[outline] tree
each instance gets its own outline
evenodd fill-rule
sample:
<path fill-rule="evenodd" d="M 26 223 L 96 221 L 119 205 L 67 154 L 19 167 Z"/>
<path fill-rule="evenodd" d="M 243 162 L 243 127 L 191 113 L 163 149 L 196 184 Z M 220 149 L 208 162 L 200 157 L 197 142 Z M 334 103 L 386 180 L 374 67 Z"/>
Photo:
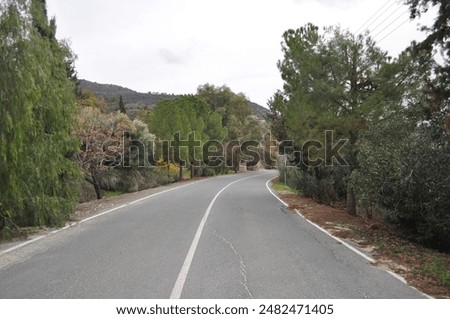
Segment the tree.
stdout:
<path fill-rule="evenodd" d="M 234 168 L 235 171 L 238 171 L 242 156 L 245 158 L 246 151 L 241 148 L 242 144 L 247 141 L 258 142 L 263 139 L 263 132 L 265 128 L 252 114 L 250 103 L 243 93 L 233 93 L 230 88 L 226 86 L 218 87 L 208 84 L 206 84 L 197 88 L 197 95 L 208 103 L 211 108 L 222 116 L 222 124 L 227 130 L 228 135 L 225 142 L 222 146 L 221 153 L 226 155 L 226 165 Z"/>
<path fill-rule="evenodd" d="M 439 7 L 438 14 L 432 27 L 423 28 L 428 32 L 427 38 L 420 43 L 414 42 L 389 66 L 394 73 L 403 75 L 402 88 L 403 93 L 402 106 L 395 113 L 389 114 L 362 134 L 358 143 L 359 151 L 358 158 L 360 165 L 353 173 L 358 202 L 370 210 L 381 212 L 385 219 L 401 228 L 404 234 L 415 241 L 440 249 L 450 249 L 450 217 L 449 213 L 450 197 L 449 181 L 450 169 L 449 104 L 449 50 L 448 37 L 450 31 L 448 27 L 449 15 L 449 7 L 447 1 L 412 0 L 407 2 L 410 6 L 413 19 L 427 9 L 429 4 Z M 438 48 L 444 54 L 444 63 L 438 64 L 433 58 Z"/>
<path fill-rule="evenodd" d="M 225 127 L 228 131 L 228 140 L 236 140 L 245 139 L 248 137 L 242 132 L 246 127 L 246 121 L 252 114 L 249 102 L 243 93 L 236 94 L 227 86 L 218 87 L 208 84 L 206 84 L 197 88 L 197 96 L 207 102 L 211 109 L 221 115 L 223 127 Z"/>
<path fill-rule="evenodd" d="M 120 95 L 119 100 L 119 112 L 124 114 L 128 114 L 127 113 L 123 100 L 122 95 Z"/>
<path fill-rule="evenodd" d="M 146 122 L 151 130 L 157 137 L 161 143 L 169 143 L 172 147 L 173 153 L 166 151 L 163 155 L 168 163 L 172 161 L 180 165 L 180 179 L 182 176 L 182 167 L 188 165 L 191 169 L 191 174 L 193 174 L 193 166 L 200 166 L 203 154 L 203 143 L 211 139 L 220 140 L 226 136 L 226 131 L 222 126 L 222 119 L 220 115 L 212 111 L 208 104 L 204 101 L 194 96 L 189 95 L 182 96 L 174 100 L 167 100 L 159 102 L 152 111 L 148 113 Z"/>
<path fill-rule="evenodd" d="M 358 167 L 356 144 L 361 132 L 377 121 L 392 108 L 398 107 L 401 102 L 401 95 L 397 89 L 401 79 L 393 74 L 393 70 L 389 66 L 387 53 L 378 48 L 368 34 L 355 36 L 349 32 L 336 27 L 325 28 L 322 35 L 317 27 L 310 23 L 298 29 L 286 31 L 283 35 L 282 50 L 285 58 L 277 63 L 284 83 L 283 90 L 276 93 L 270 104 L 272 111 L 272 126 L 277 128 L 276 134 L 281 136 L 285 134 L 294 141 L 302 153 L 302 158 L 299 167 L 304 174 L 308 174 L 317 183 L 316 194 L 319 198 L 325 195 L 325 198 L 335 197 L 320 193 L 328 192 L 342 193 L 341 183 L 343 171 L 347 187 L 348 212 L 356 215 L 356 206 L 350 176 L 351 172 Z M 342 138 L 347 140 L 346 146 L 341 148 L 342 157 L 337 157 L 326 138 L 325 131 L 333 131 L 334 141 Z M 333 163 L 333 157 L 339 159 L 338 163 Z M 318 146 L 315 141 L 321 141 Z"/>
<path fill-rule="evenodd" d="M 438 11 L 437 15 L 432 26 L 425 26 L 421 28 L 428 33 L 427 37 L 421 42 L 416 44 L 415 48 L 418 50 L 424 50 L 430 52 L 437 48 L 441 50 L 444 63 L 435 67 L 435 71 L 439 76 L 439 86 L 449 94 L 450 88 L 450 45 L 449 41 L 450 35 L 450 7 L 447 0 L 407 0 L 406 3 L 410 7 L 411 19 L 415 19 L 428 10 L 430 5 L 437 7 Z"/>
<path fill-rule="evenodd" d="M 81 140 L 81 147 L 74 155 L 74 159 L 84 174 L 85 180 L 92 184 L 95 190 L 97 198 L 101 200 L 102 196 L 100 185 L 100 173 L 109 169 L 123 165 L 124 158 L 128 143 L 128 139 L 136 130 L 131 120 L 126 115 L 119 113 L 102 113 L 98 108 L 88 107 L 82 107 L 77 117 L 77 121 L 72 134 Z"/>
<path fill-rule="evenodd" d="M 107 102 L 104 98 L 98 97 L 91 90 L 87 89 L 81 89 L 77 97 L 77 103 L 79 107 L 93 107 L 99 109 L 102 113 L 106 113 L 108 110 Z"/>
<path fill-rule="evenodd" d="M 421 30 L 427 32 L 427 37 L 421 42 L 413 44 L 413 48 L 418 57 L 425 56 L 425 62 L 428 55 L 435 55 L 439 50 L 443 59 L 442 63 L 435 63 L 432 69 L 434 73 L 433 76 L 428 76 L 424 88 L 429 97 L 428 100 L 428 116 L 431 117 L 433 112 L 437 112 L 444 111 L 442 121 L 445 121 L 445 118 L 449 119 L 450 115 L 448 110 L 450 106 L 450 40 L 450 6 L 447 0 L 407 0 L 406 3 L 410 7 L 411 19 L 415 19 L 428 10 L 430 5 L 438 8 L 438 12 L 436 17 L 432 26 L 423 26 Z M 446 130 L 450 132 L 450 120 L 446 126 Z"/>
<path fill-rule="evenodd" d="M 286 102 L 281 91 L 279 91 L 274 94 L 274 96 L 268 100 L 269 113 L 265 116 L 269 124 L 270 129 L 272 133 L 278 141 L 285 141 L 289 138 L 286 129 L 286 121 L 284 116 L 286 112 L 285 106 Z"/>
<path fill-rule="evenodd" d="M 45 1 L 5 0 L 0 5 L 0 167 L 0 179 L 3 185 L 0 189 L 0 214 L 16 225 L 30 225 L 61 224 L 74 208 L 76 201 L 76 193 L 73 180 L 77 175 L 77 170 L 69 158 L 76 149 L 76 141 L 70 134 L 70 129 L 75 113 L 75 83 L 68 73 L 68 69 L 75 57 L 66 43 L 57 41 L 55 37 L 56 25 L 54 20 L 48 20 Z"/>
<path fill-rule="evenodd" d="M 132 123 L 133 125 L 133 133 L 131 133 L 131 140 L 129 144 L 128 142 L 128 147 L 125 151 L 123 161 L 123 166 L 127 168 L 137 169 L 149 166 L 149 164 L 155 164 L 156 160 L 153 153 L 154 151 L 154 144 L 156 137 L 155 135 L 150 133 L 147 125 L 145 122 L 138 119 L 134 119 Z"/>

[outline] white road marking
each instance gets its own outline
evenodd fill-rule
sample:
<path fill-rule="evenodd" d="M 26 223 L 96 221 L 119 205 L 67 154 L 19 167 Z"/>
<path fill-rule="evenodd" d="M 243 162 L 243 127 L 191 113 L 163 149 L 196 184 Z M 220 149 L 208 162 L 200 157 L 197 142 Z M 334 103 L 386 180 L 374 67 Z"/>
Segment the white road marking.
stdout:
<path fill-rule="evenodd" d="M 208 179 L 204 179 L 202 180 L 196 181 L 188 184 L 182 185 L 166 190 L 156 193 L 128 203 L 128 205 L 132 205 L 150 198 L 156 196 L 169 192 L 175 190 L 196 184 L 202 182 L 206 181 Z"/>
<path fill-rule="evenodd" d="M 95 215 L 82 220 L 77 224 L 81 224 L 86 222 L 97 218 L 101 216 L 106 215 L 110 213 L 125 207 L 129 205 L 130 204 L 124 204 L 119 206 L 118 206 L 106 211 Z"/>
<path fill-rule="evenodd" d="M 288 207 L 289 205 L 276 195 L 270 188 L 268 184 L 274 179 L 277 177 L 275 177 L 270 179 L 266 182 L 266 187 L 272 195 L 280 201 L 284 206 Z"/>
<path fill-rule="evenodd" d="M 374 263 L 375 261 L 374 259 L 368 256 L 352 246 L 343 240 L 333 235 L 325 229 L 318 225 L 312 222 L 303 216 L 298 209 L 295 209 L 295 212 L 302 218 L 307 222 L 316 228 L 329 236 L 345 246 L 371 263 Z"/>
<path fill-rule="evenodd" d="M 76 223 L 74 223 L 64 226 L 63 228 L 57 229 L 45 235 L 42 235 L 27 241 L 14 246 L 2 251 L 0 251 L 0 255 L 6 254 L 10 252 L 14 251 L 30 244 L 42 239 L 68 229 L 76 225 L 78 225 L 94 219 L 104 215 L 106 215 L 120 209 L 137 203 L 150 198 L 156 196 L 175 190 L 196 184 L 208 180 L 204 179 L 187 184 L 179 186 L 162 191 L 156 193 L 134 201 L 128 203 L 111 209 L 92 216 L 84 219 Z"/>
<path fill-rule="evenodd" d="M 228 184 L 219 191 L 214 197 L 210 203 L 200 223 L 190 247 L 180 271 L 170 296 L 170 299 L 179 299 L 183 290 L 185 282 L 191 266 L 192 262 L 194 256 L 201 236 L 206 223 L 208 217 L 210 213 L 215 202 L 222 192 L 232 185 L 241 181 L 248 179 L 257 177 L 262 175 L 251 176 L 239 179 Z"/>
<path fill-rule="evenodd" d="M 346 242 L 336 237 L 320 226 L 314 223 L 307 219 L 302 215 L 298 209 L 295 209 L 295 211 L 300 217 L 313 226 L 327 235 L 331 237 L 345 246 L 362 257 L 368 261 L 373 264 L 376 263 L 374 259 L 366 255 Z M 420 292 L 424 296 L 429 299 L 434 299 L 434 298 L 422 292 L 416 288 L 409 285 L 405 279 L 401 276 L 393 272 L 386 270 L 386 272 L 395 278 L 399 280 L 408 286 Z M 269 182 L 275 178 L 272 178 L 267 181 L 266 186 L 270 193 L 277 199 L 285 206 L 288 207 L 289 205 L 280 198 L 271 190 L 269 186 Z"/>
<path fill-rule="evenodd" d="M 26 246 L 43 238 L 47 236 L 48 235 L 42 235 L 30 240 L 17 245 L 5 250 L 0 252 L 0 255 L 8 253 L 18 249 L 22 247 Z"/>
<path fill-rule="evenodd" d="M 295 211 L 300 217 L 313 226 L 324 233 L 331 237 L 345 246 L 351 250 L 367 260 L 372 263 L 374 262 L 374 259 L 366 255 L 352 246 L 347 243 L 339 238 L 336 237 L 330 233 L 325 229 L 318 225 L 305 218 L 300 212 L 297 208 Z M 266 182 L 266 186 L 270 193 L 281 202 L 284 206 L 288 207 L 289 205 L 280 198 L 271 190 L 269 186 L 269 182 L 273 180 L 274 178 L 271 179 Z"/>

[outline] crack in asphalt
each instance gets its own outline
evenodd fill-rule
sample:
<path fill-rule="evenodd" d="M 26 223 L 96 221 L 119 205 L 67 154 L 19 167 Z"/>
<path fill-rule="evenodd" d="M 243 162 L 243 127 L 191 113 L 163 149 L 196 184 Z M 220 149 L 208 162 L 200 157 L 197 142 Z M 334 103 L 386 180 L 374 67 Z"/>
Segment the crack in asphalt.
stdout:
<path fill-rule="evenodd" d="M 337 253 L 336 250 L 338 246 L 334 246 L 336 244 L 330 245 L 328 241 L 323 239 L 324 238 L 319 238 L 315 232 L 315 230 L 307 228 L 306 230 L 305 228 L 306 233 L 313 237 L 316 242 L 325 247 L 338 262 L 343 264 L 348 267 L 352 268 L 355 271 L 362 277 L 367 277 L 360 270 L 356 268 L 350 263 L 345 259 L 341 258 Z M 365 292 L 359 289 L 357 290 L 361 293 L 360 294 L 364 296 L 364 299 L 368 299 L 369 297 Z M 335 243 L 343 245 L 342 244 L 338 242 Z"/>
<path fill-rule="evenodd" d="M 250 290 L 248 286 L 248 282 L 246 266 L 244 262 L 243 257 L 239 254 L 235 248 L 232 243 L 218 233 L 217 230 L 211 227 L 207 224 L 206 223 L 206 227 L 210 229 L 215 237 L 216 237 L 221 240 L 228 246 L 229 246 L 232 251 L 236 257 L 238 261 L 239 265 L 239 271 L 242 278 L 243 279 L 239 282 L 244 288 L 248 295 L 251 299 L 254 299 L 254 297 Z"/>

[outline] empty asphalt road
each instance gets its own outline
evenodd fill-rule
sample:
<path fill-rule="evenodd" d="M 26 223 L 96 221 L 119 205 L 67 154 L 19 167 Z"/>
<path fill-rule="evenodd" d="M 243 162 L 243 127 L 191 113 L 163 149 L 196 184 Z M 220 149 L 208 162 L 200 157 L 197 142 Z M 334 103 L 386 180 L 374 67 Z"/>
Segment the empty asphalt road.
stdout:
<path fill-rule="evenodd" d="M 262 171 L 208 179 L 153 196 L 48 236 L 16 250 L 0 254 L 0 298 L 423 298 L 423 295 L 386 272 L 375 267 L 362 257 L 308 223 L 296 214 L 287 212 L 282 204 L 267 189 L 266 182 L 276 175 L 276 171 Z"/>

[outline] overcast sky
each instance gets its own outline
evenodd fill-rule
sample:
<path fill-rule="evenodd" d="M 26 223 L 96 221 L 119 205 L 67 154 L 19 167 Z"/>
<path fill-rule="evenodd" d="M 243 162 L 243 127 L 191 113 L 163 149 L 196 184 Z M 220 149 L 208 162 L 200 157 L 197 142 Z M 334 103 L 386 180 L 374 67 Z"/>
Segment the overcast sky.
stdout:
<path fill-rule="evenodd" d="M 407 7 L 396 0 L 220 0 L 47 0 L 49 15 L 56 17 L 58 30 L 57 37 L 61 39 L 69 39 L 73 50 L 78 57 L 76 66 L 79 78 L 102 83 L 121 85 L 140 92 L 162 92 L 182 94 L 195 93 L 197 86 L 207 83 L 229 86 L 234 92 L 243 92 L 249 99 L 264 106 L 276 90 L 282 88 L 282 81 L 276 66 L 277 61 L 282 57 L 280 45 L 282 33 L 289 28 L 297 28 L 311 22 L 321 27 L 339 24 L 354 33 L 385 4 L 381 11 L 366 24 L 373 33 L 375 40 L 381 40 L 378 45 L 395 56 L 414 39 L 419 40 L 425 36 L 417 30 L 417 21 L 405 22 L 408 18 Z M 422 19 L 422 23 L 430 23 L 432 14 Z"/>

